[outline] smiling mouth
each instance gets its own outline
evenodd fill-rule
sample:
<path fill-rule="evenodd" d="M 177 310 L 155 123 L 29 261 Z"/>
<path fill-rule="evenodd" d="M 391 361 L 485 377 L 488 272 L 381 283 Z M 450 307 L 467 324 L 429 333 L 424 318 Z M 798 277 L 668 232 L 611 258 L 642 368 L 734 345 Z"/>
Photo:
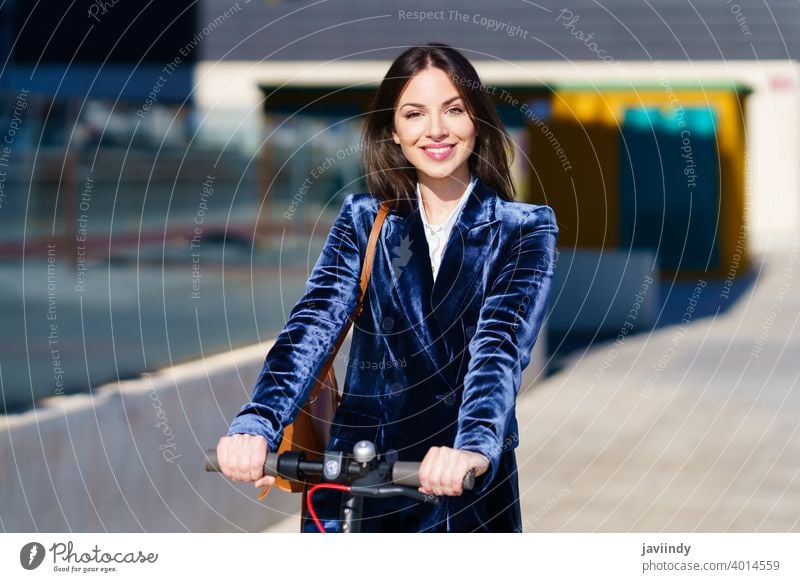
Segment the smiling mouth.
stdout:
<path fill-rule="evenodd" d="M 425 146 L 421 148 L 428 152 L 436 154 L 442 154 L 446 153 L 451 149 L 455 147 L 455 144 L 445 144 L 447 145 L 435 146 Z"/>
<path fill-rule="evenodd" d="M 445 144 L 447 145 L 425 146 L 421 148 L 427 157 L 435 161 L 444 161 L 450 157 L 456 146 L 455 144 Z"/>

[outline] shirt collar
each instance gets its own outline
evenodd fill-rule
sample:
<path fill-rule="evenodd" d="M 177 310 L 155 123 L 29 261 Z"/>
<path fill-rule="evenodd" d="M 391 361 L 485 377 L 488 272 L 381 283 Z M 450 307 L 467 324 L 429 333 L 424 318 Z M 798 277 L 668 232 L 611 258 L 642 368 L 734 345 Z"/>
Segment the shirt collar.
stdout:
<path fill-rule="evenodd" d="M 470 181 L 460 198 L 458 203 L 446 220 L 441 225 L 432 225 L 428 222 L 420 191 L 419 182 L 416 183 L 416 193 L 422 220 L 425 226 L 432 230 L 438 231 L 443 230 L 452 224 L 455 220 L 459 212 L 466 202 L 475 185 L 477 180 L 477 176 L 471 176 Z"/>

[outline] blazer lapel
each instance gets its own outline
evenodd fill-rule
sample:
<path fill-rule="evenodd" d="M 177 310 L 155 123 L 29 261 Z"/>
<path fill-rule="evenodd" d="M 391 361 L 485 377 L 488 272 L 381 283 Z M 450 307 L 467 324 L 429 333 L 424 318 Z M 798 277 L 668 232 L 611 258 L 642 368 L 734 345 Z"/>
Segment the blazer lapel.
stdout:
<path fill-rule="evenodd" d="M 420 212 L 416 202 L 414 210 L 405 215 L 392 212 L 387 216 L 384 242 L 382 248 L 387 264 L 391 265 L 390 282 L 391 292 L 410 322 L 413 330 L 434 365 L 440 370 L 451 360 L 451 350 L 444 340 L 444 332 L 452 326 L 467 292 L 480 272 L 498 231 L 499 220 L 494 219 L 496 194 L 479 179 L 451 231 L 435 284 L 433 280 L 428 247 Z"/>
<path fill-rule="evenodd" d="M 491 256 L 491 249 L 495 241 L 500 221 L 495 219 L 495 210 L 496 194 L 482 182 L 478 180 L 451 231 L 432 292 L 431 301 L 433 312 L 441 331 L 449 329 L 454 323 L 459 314 L 459 310 L 479 273 L 483 271 L 487 258 Z"/>
<path fill-rule="evenodd" d="M 419 209 L 415 208 L 411 213 L 405 215 L 392 212 L 386 217 L 385 242 L 382 248 L 387 262 L 390 266 L 390 291 L 409 321 L 411 328 L 434 365 L 438 368 L 442 360 L 440 342 L 435 342 L 436 337 L 430 328 L 433 318 L 430 299 L 433 286 L 433 279 L 429 257 L 429 252 Z"/>

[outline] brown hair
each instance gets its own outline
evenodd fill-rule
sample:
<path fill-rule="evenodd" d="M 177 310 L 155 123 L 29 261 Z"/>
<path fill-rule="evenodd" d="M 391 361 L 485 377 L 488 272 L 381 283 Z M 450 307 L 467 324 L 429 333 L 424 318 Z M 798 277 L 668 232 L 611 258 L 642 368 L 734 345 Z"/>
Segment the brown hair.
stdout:
<path fill-rule="evenodd" d="M 406 159 L 398 145 L 393 142 L 394 114 L 398 99 L 405 87 L 414 75 L 428 68 L 438 68 L 445 72 L 456 87 L 477 130 L 474 150 L 468 160 L 469 170 L 505 200 L 514 200 L 516 193 L 510 171 L 510 165 L 514 157 L 514 143 L 501 121 L 494 105 L 472 64 L 457 50 L 443 43 L 433 42 L 410 47 L 395 59 L 377 90 L 367 113 L 362 138 L 362 165 L 368 190 L 378 199 L 388 201 L 396 207 L 410 210 L 415 207 L 416 170 Z"/>

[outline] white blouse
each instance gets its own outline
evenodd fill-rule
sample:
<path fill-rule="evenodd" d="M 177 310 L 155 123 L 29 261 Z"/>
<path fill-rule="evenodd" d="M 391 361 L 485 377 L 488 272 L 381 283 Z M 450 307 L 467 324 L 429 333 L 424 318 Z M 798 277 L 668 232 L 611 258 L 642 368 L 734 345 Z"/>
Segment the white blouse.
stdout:
<path fill-rule="evenodd" d="M 429 250 L 430 258 L 434 281 L 436 279 L 446 245 L 448 241 L 451 230 L 475 185 L 477 178 L 473 176 L 461 197 L 458 203 L 449 216 L 442 224 L 436 225 L 431 225 L 428 221 L 420 192 L 419 183 L 416 184 L 416 192 Z"/>

